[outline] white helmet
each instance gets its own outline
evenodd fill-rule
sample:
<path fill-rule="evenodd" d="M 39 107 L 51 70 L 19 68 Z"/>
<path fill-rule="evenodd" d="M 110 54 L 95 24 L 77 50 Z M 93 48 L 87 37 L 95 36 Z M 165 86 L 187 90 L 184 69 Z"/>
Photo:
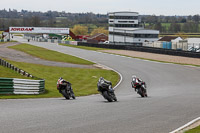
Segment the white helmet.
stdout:
<path fill-rule="evenodd" d="M 136 76 L 137 75 L 132 75 L 132 80 L 134 78 L 135 80 Z"/>

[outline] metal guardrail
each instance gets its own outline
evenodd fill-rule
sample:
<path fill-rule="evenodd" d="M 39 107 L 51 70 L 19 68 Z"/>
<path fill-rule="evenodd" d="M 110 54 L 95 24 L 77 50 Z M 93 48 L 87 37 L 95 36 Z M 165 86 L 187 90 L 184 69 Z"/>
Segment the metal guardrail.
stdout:
<path fill-rule="evenodd" d="M 39 94 L 44 92 L 45 90 L 45 81 L 43 80 L 33 80 L 25 79 L 9 78 L 0 78 L 0 94 Z"/>
<path fill-rule="evenodd" d="M 40 79 L 41 78 L 38 78 L 21 69 L 18 68 L 6 61 L 2 59 L 0 59 L 0 65 L 4 66 L 5 67 L 9 68 L 21 74 L 22 75 L 24 75 L 28 77 Z"/>
<path fill-rule="evenodd" d="M 18 68 L 6 61 L 2 59 L 0 59 L 0 65 L 4 66 L 5 67 L 9 68 L 21 74 L 22 75 L 26 75 L 24 76 L 34 78 L 39 80 L 22 79 L 12 78 L 0 78 L 0 94 L 39 94 L 44 92 L 45 90 L 45 80 L 43 79 L 38 78 L 21 69 Z"/>

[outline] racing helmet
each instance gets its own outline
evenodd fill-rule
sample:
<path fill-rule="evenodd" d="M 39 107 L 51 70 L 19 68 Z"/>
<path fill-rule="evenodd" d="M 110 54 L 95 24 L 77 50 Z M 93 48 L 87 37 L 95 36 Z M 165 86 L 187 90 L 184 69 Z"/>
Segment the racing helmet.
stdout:
<path fill-rule="evenodd" d="M 132 79 L 135 79 L 136 77 L 136 75 L 132 75 Z"/>

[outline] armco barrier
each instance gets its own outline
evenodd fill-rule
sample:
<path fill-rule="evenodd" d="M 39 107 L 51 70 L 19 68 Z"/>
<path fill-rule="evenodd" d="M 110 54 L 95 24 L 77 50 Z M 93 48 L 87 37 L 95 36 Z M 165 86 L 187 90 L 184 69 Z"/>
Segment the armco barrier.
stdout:
<path fill-rule="evenodd" d="M 1 65 L 5 67 L 9 68 L 21 74 L 22 75 L 24 75 L 28 77 L 37 78 L 37 77 L 34 76 L 23 70 L 18 68 L 6 61 L 2 59 L 0 59 L 0 65 Z M 39 79 L 40 78 L 38 78 L 38 79 Z"/>
<path fill-rule="evenodd" d="M 45 81 L 43 80 L 33 80 L 25 79 L 9 78 L 0 78 L 0 94 L 39 94 L 44 92 L 45 90 Z"/>
<path fill-rule="evenodd" d="M 102 48 L 116 49 L 127 50 L 131 50 L 145 52 L 156 53 L 160 54 L 164 54 L 178 56 L 191 57 L 196 58 L 200 58 L 200 52 L 196 52 L 184 51 L 171 49 L 167 49 L 151 47 L 147 47 L 135 45 L 123 45 L 107 44 L 97 44 L 81 42 L 77 42 L 79 43 L 76 45 L 83 46 L 95 47 Z"/>

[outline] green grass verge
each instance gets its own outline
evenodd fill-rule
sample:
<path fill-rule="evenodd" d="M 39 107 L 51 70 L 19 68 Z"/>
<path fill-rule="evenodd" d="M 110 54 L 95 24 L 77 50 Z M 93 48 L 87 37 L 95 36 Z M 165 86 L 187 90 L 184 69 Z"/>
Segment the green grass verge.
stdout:
<path fill-rule="evenodd" d="M 43 79 L 45 79 L 45 87 L 46 91 L 44 94 L 36 95 L 2 95 L 1 94 L 0 99 L 6 99 L 27 98 L 45 98 L 58 97 L 62 97 L 62 95 L 57 91 L 56 87 L 57 79 L 60 77 L 62 77 L 68 81 L 72 83 L 72 87 L 76 96 L 84 96 L 98 93 L 97 90 L 97 82 L 99 78 L 101 76 L 108 80 L 109 80 L 114 84 L 112 85 L 116 85 L 119 80 L 119 75 L 115 72 L 110 70 L 94 69 L 71 68 L 61 67 L 46 66 L 42 65 L 26 63 L 19 62 L 9 61 L 10 63 L 19 68 L 21 68 L 37 77 L 39 77 Z M 7 75 L 5 72 L 4 76 L 7 77 Z"/>
<path fill-rule="evenodd" d="M 79 46 L 75 45 L 65 44 L 60 43 L 59 45 L 71 47 L 83 49 L 87 50 L 91 50 L 95 51 L 100 50 L 107 50 L 104 48 L 91 47 L 85 46 Z"/>
<path fill-rule="evenodd" d="M 200 133 L 200 126 L 199 126 L 195 128 L 187 131 L 183 133 Z"/>
<path fill-rule="evenodd" d="M 14 78 L 30 79 L 32 79 L 32 78 L 21 75 L 15 71 L 9 68 L 2 66 L 0 66 L 0 70 L 1 74 L 0 72 L 0 77 Z"/>
<path fill-rule="evenodd" d="M 6 42 L 0 42 L 0 46 L 2 44 L 8 43 Z"/>
<path fill-rule="evenodd" d="M 36 57 L 47 60 L 54 61 L 70 63 L 76 64 L 91 65 L 95 63 L 89 61 L 78 58 L 77 57 L 65 54 L 54 51 L 39 47 L 30 45 L 28 44 L 21 44 L 17 45 L 8 47 L 10 48 L 21 51 Z"/>

